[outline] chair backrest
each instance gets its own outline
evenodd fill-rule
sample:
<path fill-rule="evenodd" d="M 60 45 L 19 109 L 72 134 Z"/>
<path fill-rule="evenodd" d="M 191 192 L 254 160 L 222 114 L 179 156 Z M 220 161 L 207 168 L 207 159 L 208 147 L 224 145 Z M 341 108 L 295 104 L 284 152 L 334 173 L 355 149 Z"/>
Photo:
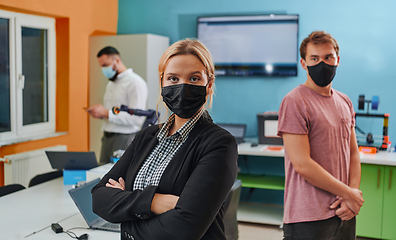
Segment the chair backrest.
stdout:
<path fill-rule="evenodd" d="M 238 231 L 237 213 L 237 209 L 239 204 L 239 200 L 241 192 L 242 187 L 241 182 L 241 180 L 236 179 L 225 201 L 224 206 L 224 211 L 225 211 L 223 219 L 225 230 L 226 239 L 229 240 L 237 240 L 239 232 Z"/>
<path fill-rule="evenodd" d="M 17 191 L 25 189 L 25 187 L 23 185 L 19 184 L 11 184 L 7 185 L 0 187 L 0 197 L 1 197 L 14 192 L 18 192 Z"/>
<path fill-rule="evenodd" d="M 57 171 L 55 171 L 42 174 L 37 175 L 30 180 L 28 187 L 31 187 L 56 178 L 63 176 L 63 171 L 61 170 Z"/>

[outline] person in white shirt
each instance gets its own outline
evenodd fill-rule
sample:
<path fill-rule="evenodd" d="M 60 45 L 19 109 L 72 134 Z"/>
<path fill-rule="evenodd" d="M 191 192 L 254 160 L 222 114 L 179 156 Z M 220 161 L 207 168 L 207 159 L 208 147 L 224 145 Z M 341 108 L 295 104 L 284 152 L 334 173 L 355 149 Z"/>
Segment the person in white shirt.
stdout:
<path fill-rule="evenodd" d="M 135 73 L 131 68 L 127 69 L 121 60 L 119 52 L 113 47 L 107 46 L 99 51 L 97 55 L 97 59 L 104 75 L 109 79 L 104 96 L 103 104 L 94 104 L 85 110 L 93 117 L 104 120 L 102 128 L 103 132 L 101 152 L 99 163 L 104 164 L 109 162 L 113 152 L 120 149 L 125 150 L 133 140 L 136 134 L 141 128 L 145 120 L 144 116 L 131 115 L 125 111 L 117 112 L 112 111 L 113 107 L 119 107 L 123 105 L 129 106 L 127 108 L 146 110 L 147 105 L 148 89 L 147 84 L 142 77 Z"/>

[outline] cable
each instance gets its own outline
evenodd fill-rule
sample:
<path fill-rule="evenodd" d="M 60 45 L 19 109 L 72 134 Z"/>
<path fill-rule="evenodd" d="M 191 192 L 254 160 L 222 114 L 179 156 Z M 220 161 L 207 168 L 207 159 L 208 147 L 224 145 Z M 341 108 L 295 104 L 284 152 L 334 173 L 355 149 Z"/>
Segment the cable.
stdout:
<path fill-rule="evenodd" d="M 81 227 L 75 227 L 65 230 L 68 231 L 75 229 L 82 229 L 87 230 L 91 228 Z"/>
<path fill-rule="evenodd" d="M 62 233 L 65 233 L 71 237 L 71 238 L 78 239 L 77 235 L 75 233 L 67 231 L 63 231 Z M 72 234 L 75 236 L 70 235 Z"/>
<path fill-rule="evenodd" d="M 52 229 L 56 234 L 61 233 L 65 233 L 70 237 L 79 240 L 87 240 L 89 235 L 86 233 L 85 233 L 80 236 L 78 236 L 73 232 L 69 230 L 64 231 L 62 227 L 62 226 L 57 223 L 54 223 L 50 225 Z"/>
<path fill-rule="evenodd" d="M 37 231 L 33 232 L 30 234 L 24 237 L 26 238 L 38 233 L 46 229 L 51 227 L 51 225 L 48 226 L 43 228 Z M 74 214 L 58 221 L 59 222 L 63 221 L 74 216 L 78 214 L 78 212 Z"/>
<path fill-rule="evenodd" d="M 243 158 L 245 165 L 247 173 L 250 174 L 249 164 L 248 163 L 248 159 L 247 155 L 243 155 Z"/>
<path fill-rule="evenodd" d="M 355 128 L 357 130 L 362 134 L 366 135 L 367 134 L 356 125 Z"/>
<path fill-rule="evenodd" d="M 62 232 L 62 233 L 66 233 L 68 235 L 72 238 L 79 240 L 84 240 L 88 239 L 88 236 L 90 236 L 86 233 L 82 234 L 81 236 L 77 236 L 74 232 L 67 230 Z M 75 236 L 72 236 L 73 235 Z"/>

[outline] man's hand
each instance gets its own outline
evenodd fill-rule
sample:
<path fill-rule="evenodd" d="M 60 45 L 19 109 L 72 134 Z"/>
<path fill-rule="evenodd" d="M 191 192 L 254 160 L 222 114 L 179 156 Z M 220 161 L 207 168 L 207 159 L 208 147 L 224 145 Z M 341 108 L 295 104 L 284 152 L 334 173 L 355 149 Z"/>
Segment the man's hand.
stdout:
<path fill-rule="evenodd" d="M 349 208 L 343 198 L 338 198 L 334 203 L 330 205 L 330 209 L 336 209 L 335 212 L 335 213 L 341 220 L 346 221 L 347 221 L 353 218 L 355 215 Z"/>
<path fill-rule="evenodd" d="M 121 176 L 118 180 L 118 182 L 110 178 L 108 182 L 107 184 L 106 182 L 106 187 L 117 188 L 122 189 L 120 190 L 125 190 L 125 182 Z"/>
<path fill-rule="evenodd" d="M 336 178 L 310 157 L 310 148 L 308 136 L 306 135 L 291 134 L 283 133 L 283 138 L 285 150 L 288 154 L 291 162 L 296 172 L 308 182 L 318 188 L 322 189 L 335 195 L 343 198 L 348 208 L 357 216 L 363 203 L 362 193 L 359 189 L 348 186 Z"/>
<path fill-rule="evenodd" d="M 151 211 L 154 213 L 158 215 L 163 213 L 174 208 L 175 208 L 176 205 L 178 200 L 179 200 L 179 197 L 174 195 L 168 194 L 161 194 L 155 193 L 151 205 Z"/>
<path fill-rule="evenodd" d="M 347 199 L 347 197 L 344 197 L 344 200 L 347 205 L 349 209 L 351 209 L 354 214 L 357 216 L 364 202 L 364 200 L 362 196 L 362 192 L 358 189 L 352 188 L 351 189 L 350 193 Z"/>
<path fill-rule="evenodd" d="M 85 110 L 94 118 L 98 118 L 100 119 L 104 118 L 108 118 L 108 110 L 101 104 L 95 104 Z"/>

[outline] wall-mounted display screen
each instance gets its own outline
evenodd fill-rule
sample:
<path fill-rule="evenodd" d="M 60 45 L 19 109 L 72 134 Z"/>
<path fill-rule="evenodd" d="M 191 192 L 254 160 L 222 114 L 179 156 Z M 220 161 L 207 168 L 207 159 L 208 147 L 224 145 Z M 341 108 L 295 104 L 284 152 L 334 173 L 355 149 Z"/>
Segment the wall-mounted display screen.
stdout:
<path fill-rule="evenodd" d="M 205 44 L 211 53 L 215 63 L 216 75 L 235 76 L 239 75 L 246 76 L 297 76 L 298 54 L 298 15 L 274 15 L 235 16 L 197 17 L 197 35 L 199 40 Z"/>

